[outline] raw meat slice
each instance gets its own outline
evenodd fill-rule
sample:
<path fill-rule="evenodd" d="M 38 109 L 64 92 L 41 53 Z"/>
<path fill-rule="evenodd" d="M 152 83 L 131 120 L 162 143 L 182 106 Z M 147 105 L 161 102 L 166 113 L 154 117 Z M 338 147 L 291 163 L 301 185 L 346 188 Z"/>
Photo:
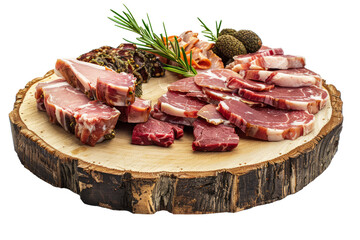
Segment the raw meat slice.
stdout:
<path fill-rule="evenodd" d="M 158 104 L 159 108 L 161 111 L 173 116 L 181 117 L 185 117 L 196 118 L 197 116 L 197 111 L 207 104 L 197 99 L 188 97 L 185 95 L 180 93 L 174 92 L 168 92 L 162 96 L 158 99 Z"/>
<path fill-rule="evenodd" d="M 269 84 L 274 84 L 278 86 L 287 87 L 297 87 L 310 86 L 314 85 L 320 87 L 322 86 L 322 78 L 316 73 L 312 71 L 305 68 L 299 68 L 297 69 L 275 70 L 274 71 L 264 70 L 240 70 L 239 75 L 245 79 L 249 79 L 254 80 L 265 82 Z"/>
<path fill-rule="evenodd" d="M 189 78 L 184 78 L 172 83 L 168 86 L 168 90 L 171 91 L 187 93 L 195 93 L 202 92 L 201 87 L 195 84 L 194 79 L 194 77 L 187 77 Z"/>
<path fill-rule="evenodd" d="M 256 52 L 243 55 L 238 55 L 233 57 L 234 61 L 225 67 L 228 69 L 232 69 L 236 64 L 242 64 L 250 62 L 255 59 L 262 56 L 281 55 L 285 54 L 282 48 L 271 48 L 264 46 L 263 46 Z"/>
<path fill-rule="evenodd" d="M 138 123 L 145 122 L 148 120 L 151 109 L 151 102 L 150 100 L 146 100 L 139 98 L 135 98 L 135 102 L 128 106 L 116 107 L 121 113 L 119 119 L 119 121 L 123 122 L 134 123 Z"/>
<path fill-rule="evenodd" d="M 85 93 L 90 99 L 98 99 L 112 106 L 127 106 L 134 102 L 135 98 L 135 94 L 134 94 L 136 78 L 132 74 L 124 73 L 118 73 L 108 68 L 94 64 L 76 60 L 74 59 L 58 59 L 55 68 L 55 73 L 67 80 L 69 84 Z"/>
<path fill-rule="evenodd" d="M 223 125 L 224 124 L 218 125 L 214 125 L 207 122 L 201 119 L 197 119 L 193 124 L 194 128 L 193 133 L 195 138 L 192 144 L 193 151 L 215 152 L 219 152 L 230 151 L 238 145 L 239 141 L 239 137 L 236 133 L 234 128 Z"/>
<path fill-rule="evenodd" d="M 212 103 L 217 105 L 220 101 L 228 99 L 233 99 L 241 101 L 251 106 L 263 106 L 264 104 L 260 102 L 257 102 L 249 100 L 239 96 L 238 94 L 238 90 L 234 90 L 231 92 L 227 92 L 216 90 L 211 89 L 207 88 L 203 88 L 203 91 L 208 97 L 214 101 Z"/>
<path fill-rule="evenodd" d="M 242 102 L 234 100 L 226 100 L 219 103 L 218 110 L 225 118 L 238 127 L 248 136 L 264 140 L 273 141 L 278 141 L 286 139 L 290 139 L 292 140 L 309 133 L 314 129 L 315 116 L 305 111 L 292 111 L 269 108 L 252 108 Z"/>
<path fill-rule="evenodd" d="M 138 145 L 156 145 L 165 147 L 169 147 L 174 141 L 174 139 L 180 139 L 183 135 L 183 129 L 176 125 L 161 121 L 157 120 L 153 118 L 149 118 L 147 122 L 138 124 L 134 127 L 132 135 L 132 139 L 131 143 Z"/>
<path fill-rule="evenodd" d="M 305 64 L 305 58 L 297 56 L 287 55 L 277 55 L 273 56 L 262 56 L 255 59 L 250 62 L 242 64 L 238 64 L 234 65 L 231 69 L 233 71 L 238 72 L 241 70 L 257 70 L 278 69 L 283 69 L 300 68 L 304 68 Z"/>
<path fill-rule="evenodd" d="M 98 101 L 90 101 L 83 93 L 69 85 L 64 79 L 49 82 L 39 83 L 36 87 L 36 92 L 35 97 L 37 100 L 39 110 L 46 110 L 49 117 L 50 122 L 59 124 L 67 131 L 73 133 L 80 139 L 82 143 L 93 146 L 98 142 L 100 142 L 105 139 L 110 139 L 114 137 L 114 128 L 121 112 Z"/>
<path fill-rule="evenodd" d="M 217 90 L 226 91 L 233 91 L 227 87 L 227 82 L 232 78 L 239 78 L 240 76 L 236 73 L 230 70 L 226 69 L 214 69 L 212 70 L 205 71 L 196 75 L 194 81 L 197 85 L 201 87 L 205 87 Z"/>
<path fill-rule="evenodd" d="M 224 123 L 230 123 L 216 110 L 217 106 L 213 104 L 209 104 L 207 105 L 206 105 L 198 111 L 198 117 L 200 117 L 204 119 L 209 123 L 213 124 L 214 125 L 218 125 Z"/>
<path fill-rule="evenodd" d="M 244 88 L 255 91 L 269 91 L 269 90 L 274 88 L 276 86 L 274 85 L 267 84 L 256 82 L 251 80 L 240 78 L 231 78 L 227 84 L 227 87 L 231 89 L 235 89 Z"/>
<path fill-rule="evenodd" d="M 307 86 L 309 87 L 293 88 L 277 87 L 267 92 L 257 92 L 246 89 L 239 89 L 239 95 L 245 98 L 250 100 L 264 103 L 280 109 L 302 110 L 306 110 L 314 114 L 316 113 L 324 107 L 329 97 L 329 95 L 327 91 L 321 88 L 313 86 Z"/>
<path fill-rule="evenodd" d="M 187 126 L 192 126 L 193 122 L 197 119 L 196 118 L 180 117 L 173 116 L 165 113 L 160 110 L 158 105 L 154 105 L 154 109 L 150 112 L 150 114 L 152 117 L 161 121 L 168 122 L 174 124 L 182 125 Z"/>

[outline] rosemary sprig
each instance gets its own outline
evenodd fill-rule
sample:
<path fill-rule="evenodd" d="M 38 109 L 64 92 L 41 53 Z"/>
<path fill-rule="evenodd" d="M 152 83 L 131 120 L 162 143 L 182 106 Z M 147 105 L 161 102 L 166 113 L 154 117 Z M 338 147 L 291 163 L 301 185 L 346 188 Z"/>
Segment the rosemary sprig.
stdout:
<path fill-rule="evenodd" d="M 221 28 L 222 20 L 219 21 L 219 24 L 216 20 L 216 34 L 213 33 L 199 17 L 198 19 L 202 25 L 200 26 L 204 28 L 205 29 L 201 32 L 205 34 L 203 35 L 208 38 L 210 41 L 215 42 L 217 41 L 219 33 Z"/>
<path fill-rule="evenodd" d="M 192 61 L 192 52 L 190 52 L 190 65 L 187 59 L 186 53 L 183 47 L 180 47 L 176 37 L 174 42 L 169 41 L 164 22 L 163 25 L 165 37 L 162 34 L 158 35 L 154 33 L 149 16 L 147 14 L 147 23 L 142 18 L 142 27 L 137 22 L 129 9 L 124 5 L 128 12 L 123 11 L 121 15 L 115 11 L 111 9 L 111 11 L 116 15 L 112 18 L 109 17 L 109 19 L 118 24 L 114 25 L 123 29 L 136 33 L 140 36 L 137 37 L 138 43 L 133 42 L 124 38 L 125 41 L 132 43 L 138 46 L 138 48 L 159 55 L 177 63 L 179 66 L 174 66 L 165 64 L 164 69 L 180 74 L 186 77 L 191 77 L 196 75 L 197 73 L 191 63 Z"/>

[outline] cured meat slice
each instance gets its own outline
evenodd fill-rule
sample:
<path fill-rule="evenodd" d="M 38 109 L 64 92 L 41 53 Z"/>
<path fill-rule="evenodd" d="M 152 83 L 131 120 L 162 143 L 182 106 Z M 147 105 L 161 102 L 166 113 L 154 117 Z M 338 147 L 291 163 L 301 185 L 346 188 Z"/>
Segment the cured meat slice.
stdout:
<path fill-rule="evenodd" d="M 314 129 L 315 116 L 305 111 L 292 111 L 269 108 L 252 108 L 242 102 L 234 100 L 226 100 L 219 103 L 218 110 L 221 114 L 233 124 L 239 127 L 246 135 L 259 139 L 271 141 L 278 141 L 286 139 L 290 139 L 292 140 L 309 133 Z"/>
<path fill-rule="evenodd" d="M 134 94 L 136 78 L 132 74 L 124 73 L 118 73 L 108 68 L 94 64 L 76 60 L 74 59 L 58 59 L 56 63 L 55 70 L 56 74 L 67 80 L 69 84 L 85 93 L 90 99 L 98 99 L 112 106 L 127 106 L 134 102 L 135 98 L 135 94 Z"/>
<path fill-rule="evenodd" d="M 276 86 L 274 85 L 256 82 L 251 80 L 240 78 L 231 78 L 227 84 L 227 87 L 231 89 L 235 89 L 244 88 L 251 90 L 258 91 L 269 91 L 269 90 L 274 88 Z"/>
<path fill-rule="evenodd" d="M 161 121 L 151 118 L 147 122 L 138 124 L 134 127 L 132 135 L 132 144 L 141 145 L 156 145 L 165 147 L 169 147 L 174 141 L 174 139 L 180 139 L 183 135 L 183 131 L 182 127 L 176 125 Z"/>
<path fill-rule="evenodd" d="M 255 59 L 250 62 L 242 64 L 237 64 L 232 67 L 231 70 L 238 72 L 241 70 L 257 70 L 278 69 L 283 69 L 300 68 L 304 68 L 305 64 L 305 58 L 297 56 L 287 55 L 276 55 L 274 56 L 262 56 Z"/>
<path fill-rule="evenodd" d="M 251 106 L 263 106 L 264 104 L 260 102 L 257 102 L 249 100 L 239 96 L 238 94 L 238 90 L 237 89 L 232 91 L 233 92 L 227 92 L 216 90 L 211 89 L 207 88 L 203 88 L 203 91 L 209 98 L 213 100 L 213 104 L 215 104 L 217 105 L 220 101 L 230 99 L 238 100 L 243 102 Z"/>
<path fill-rule="evenodd" d="M 184 78 L 172 83 L 168 86 L 168 90 L 171 91 L 187 93 L 201 93 L 202 91 L 201 87 L 195 84 L 194 79 L 194 77 L 187 77 L 189 78 Z"/>
<path fill-rule="evenodd" d="M 212 125 L 217 125 L 228 122 L 217 110 L 217 106 L 213 104 L 210 104 L 206 105 L 198 111 L 198 117 L 200 117 L 204 119 L 209 123 L 214 124 Z"/>
<path fill-rule="evenodd" d="M 234 128 L 223 125 L 224 124 L 218 125 L 214 125 L 207 122 L 201 119 L 197 119 L 193 124 L 194 128 L 193 133 L 195 138 L 192 144 L 193 151 L 218 152 L 230 151 L 238 145 L 239 141 L 239 137 L 236 133 Z"/>
<path fill-rule="evenodd" d="M 280 109 L 302 110 L 306 110 L 314 114 L 316 113 L 324 107 L 329 97 L 329 95 L 327 91 L 321 88 L 313 86 L 308 86 L 310 87 L 293 88 L 277 87 L 267 92 L 257 92 L 246 89 L 239 89 L 239 95 L 245 98 L 250 100 L 264 103 Z"/>
<path fill-rule="evenodd" d="M 150 114 L 152 117 L 161 121 L 168 122 L 174 124 L 182 125 L 187 126 L 192 126 L 192 124 L 196 119 L 197 118 L 179 117 L 173 116 L 165 113 L 160 110 L 158 105 L 154 105 L 154 109 L 150 112 Z"/>
<path fill-rule="evenodd" d="M 322 78 L 316 73 L 312 71 L 305 68 L 300 68 L 296 69 L 276 70 L 273 71 L 265 70 L 240 70 L 239 75 L 244 78 L 254 80 L 265 82 L 269 84 L 274 84 L 278 86 L 287 87 L 297 87 L 310 86 L 314 85 L 320 87 L 322 86 Z"/>
<path fill-rule="evenodd" d="M 67 131 L 75 134 L 79 138 L 82 143 L 93 146 L 98 142 L 100 142 L 105 139 L 110 139 L 114 137 L 114 128 L 121 112 L 98 101 L 90 101 L 83 93 L 69 85 L 64 79 L 43 83 L 39 83 L 36 87 L 36 92 L 35 96 L 37 100 L 39 110 L 45 110 L 49 117 L 50 122 L 59 124 Z"/>
<path fill-rule="evenodd" d="M 205 71 L 196 75 L 194 81 L 197 85 L 201 87 L 205 87 L 217 90 L 226 91 L 233 91 L 227 87 L 227 82 L 232 78 L 239 78 L 240 76 L 236 73 L 230 70 L 226 69 L 214 69 L 212 70 Z"/>
<path fill-rule="evenodd" d="M 119 116 L 119 121 L 123 122 L 134 123 L 138 123 L 145 122 L 148 120 L 151 109 L 151 102 L 150 100 L 146 100 L 139 98 L 135 98 L 135 102 L 128 106 L 119 107 L 115 107 L 121 112 L 120 118 Z"/>
<path fill-rule="evenodd" d="M 206 103 L 203 102 L 197 99 L 188 97 L 185 95 L 180 93 L 174 92 L 168 92 L 162 96 L 158 99 L 158 104 L 159 108 L 161 111 L 173 116 L 181 117 L 185 117 L 196 118 L 198 110 L 200 110 Z"/>

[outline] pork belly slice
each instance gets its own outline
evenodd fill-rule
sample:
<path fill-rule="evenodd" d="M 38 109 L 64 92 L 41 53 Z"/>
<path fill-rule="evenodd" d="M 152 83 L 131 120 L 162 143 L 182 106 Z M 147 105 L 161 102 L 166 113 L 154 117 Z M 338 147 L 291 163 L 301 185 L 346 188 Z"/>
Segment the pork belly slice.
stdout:
<path fill-rule="evenodd" d="M 114 137 L 114 129 L 120 114 L 120 112 L 114 108 L 108 106 L 98 101 L 90 101 L 83 93 L 69 85 L 65 80 L 55 80 L 50 82 L 40 83 L 36 87 L 36 92 L 35 96 L 38 102 L 44 103 L 37 106 L 39 110 L 46 110 L 49 117 L 50 122 L 59 124 L 67 131 L 75 134 L 79 138 L 82 143 L 94 146 L 97 142 L 101 142 L 105 139 L 110 139 Z"/>
<path fill-rule="evenodd" d="M 240 128 L 247 136 L 269 141 L 280 141 L 286 139 L 293 140 L 309 133 L 314 129 L 315 116 L 305 111 L 292 111 L 269 108 L 252 108 L 240 101 L 232 100 L 226 100 L 219 103 L 218 110 L 221 114 L 233 124 Z"/>
<path fill-rule="evenodd" d="M 253 101 L 262 102 L 266 104 L 280 109 L 299 110 L 304 110 L 314 114 L 321 110 L 325 106 L 328 99 L 329 95 L 327 91 L 321 88 L 313 86 L 306 87 L 292 88 L 281 87 L 277 87 L 267 92 L 257 92 L 246 89 L 239 89 L 239 95 L 245 98 Z"/>
<path fill-rule="evenodd" d="M 215 69 L 213 70 L 209 70 L 198 73 L 195 77 L 194 82 L 199 86 L 217 90 L 226 91 L 232 91 L 232 89 L 229 89 L 227 86 L 228 81 L 232 78 L 239 78 L 240 76 L 236 73 L 230 70 L 226 69 Z"/>
<path fill-rule="evenodd" d="M 228 92 L 211 89 L 207 88 L 203 88 L 204 95 L 205 93 L 207 97 L 213 100 L 211 103 L 216 105 L 221 101 L 229 99 L 233 99 L 241 101 L 251 106 L 263 106 L 264 104 L 260 102 L 257 102 L 249 100 L 239 96 L 238 94 L 238 90 L 236 89 L 231 92 Z"/>
<path fill-rule="evenodd" d="M 156 145 L 165 147 L 169 147 L 174 141 L 174 139 L 180 139 L 183 135 L 183 128 L 180 126 L 161 121 L 157 120 L 153 118 L 149 118 L 147 122 L 138 124 L 134 127 L 132 135 L 132 139 L 131 143 L 138 145 Z"/>
<path fill-rule="evenodd" d="M 158 99 L 158 103 L 159 109 L 163 112 L 173 116 L 181 117 L 185 117 L 196 118 L 198 110 L 200 110 L 206 103 L 194 98 L 188 97 L 185 95 L 180 93 L 168 91 L 167 93 L 162 96 Z"/>
<path fill-rule="evenodd" d="M 213 104 L 210 104 L 206 105 L 198 111 L 198 117 L 199 117 L 206 120 L 207 122 L 212 124 L 215 125 L 223 124 L 224 123 L 228 125 L 231 124 L 216 110 L 217 106 Z"/>
<path fill-rule="evenodd" d="M 138 123 L 145 122 L 148 120 L 151 109 L 151 102 L 150 100 L 146 100 L 139 98 L 135 98 L 135 102 L 128 106 L 116 107 L 120 112 L 121 113 L 119 119 L 119 121 L 123 122 L 134 123 Z"/>
<path fill-rule="evenodd" d="M 228 69 L 232 69 L 236 64 L 241 64 L 248 63 L 257 58 L 263 56 L 282 55 L 284 54 L 284 52 L 282 48 L 271 48 L 264 46 L 263 46 L 256 52 L 243 55 L 238 55 L 233 57 L 234 61 L 225 67 Z"/>
<path fill-rule="evenodd" d="M 257 70 L 278 69 L 285 69 L 300 68 L 304 68 L 305 64 L 305 58 L 299 56 L 285 55 L 275 55 L 273 56 L 262 56 L 255 59 L 250 62 L 241 64 L 237 64 L 232 67 L 231 70 L 238 72 L 241 70 Z"/>
<path fill-rule="evenodd" d="M 227 87 L 231 89 L 235 89 L 244 88 L 255 91 L 269 91 L 269 90 L 274 88 L 275 86 L 276 85 L 262 83 L 253 81 L 248 79 L 240 78 L 231 78 L 227 84 Z"/>
<path fill-rule="evenodd" d="M 320 75 L 308 69 L 304 68 L 299 68 L 297 69 L 275 70 L 274 71 L 266 70 L 240 70 L 239 75 L 245 79 L 261 81 L 266 83 L 284 87 L 292 87 L 315 86 L 322 87 L 322 79 Z"/>
<path fill-rule="evenodd" d="M 94 64 L 73 59 L 58 59 L 55 66 L 55 71 L 57 75 L 61 76 L 68 81 L 69 84 L 85 93 L 90 99 L 97 99 L 111 106 L 127 106 L 135 101 L 135 94 L 134 94 L 136 78 L 132 74 L 124 73 L 118 73 L 108 68 Z"/>
<path fill-rule="evenodd" d="M 196 118 L 180 117 L 173 116 L 165 113 L 160 110 L 158 105 L 154 105 L 154 109 L 150 112 L 151 117 L 152 117 L 158 120 L 171 123 L 173 124 L 187 126 L 192 126 L 193 122 L 197 119 Z"/>
<path fill-rule="evenodd" d="M 197 119 L 193 124 L 194 127 L 193 132 L 194 136 L 194 140 L 192 144 L 193 151 L 214 152 L 219 152 L 230 151 L 238 146 L 239 140 L 239 136 L 235 133 L 235 128 L 223 125 L 223 124 L 218 125 L 214 125 L 209 123 L 202 119 Z"/>
<path fill-rule="evenodd" d="M 168 86 L 168 90 L 171 91 L 187 93 L 200 93 L 202 92 L 201 87 L 195 84 L 194 79 L 194 77 L 187 77 L 189 78 L 184 78 L 179 80 L 172 83 Z"/>

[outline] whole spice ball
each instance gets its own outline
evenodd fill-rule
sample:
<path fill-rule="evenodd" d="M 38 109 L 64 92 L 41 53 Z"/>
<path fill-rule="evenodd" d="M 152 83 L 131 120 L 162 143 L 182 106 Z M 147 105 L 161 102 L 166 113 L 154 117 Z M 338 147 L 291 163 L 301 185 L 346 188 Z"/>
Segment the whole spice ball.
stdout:
<path fill-rule="evenodd" d="M 246 49 L 242 42 L 241 42 L 234 37 L 230 35 L 223 35 L 219 37 L 218 38 L 215 44 L 216 49 L 222 53 L 224 57 L 231 58 L 237 55 L 242 55 L 247 53 Z"/>
<path fill-rule="evenodd" d="M 262 44 L 262 42 L 259 36 L 254 32 L 250 30 L 241 30 L 232 35 L 237 39 L 243 43 L 248 53 L 253 53 L 257 51 L 261 48 Z"/>
<path fill-rule="evenodd" d="M 226 35 L 231 35 L 233 36 L 237 31 L 234 29 L 229 28 L 225 28 L 221 30 L 219 34 L 219 36 Z"/>

